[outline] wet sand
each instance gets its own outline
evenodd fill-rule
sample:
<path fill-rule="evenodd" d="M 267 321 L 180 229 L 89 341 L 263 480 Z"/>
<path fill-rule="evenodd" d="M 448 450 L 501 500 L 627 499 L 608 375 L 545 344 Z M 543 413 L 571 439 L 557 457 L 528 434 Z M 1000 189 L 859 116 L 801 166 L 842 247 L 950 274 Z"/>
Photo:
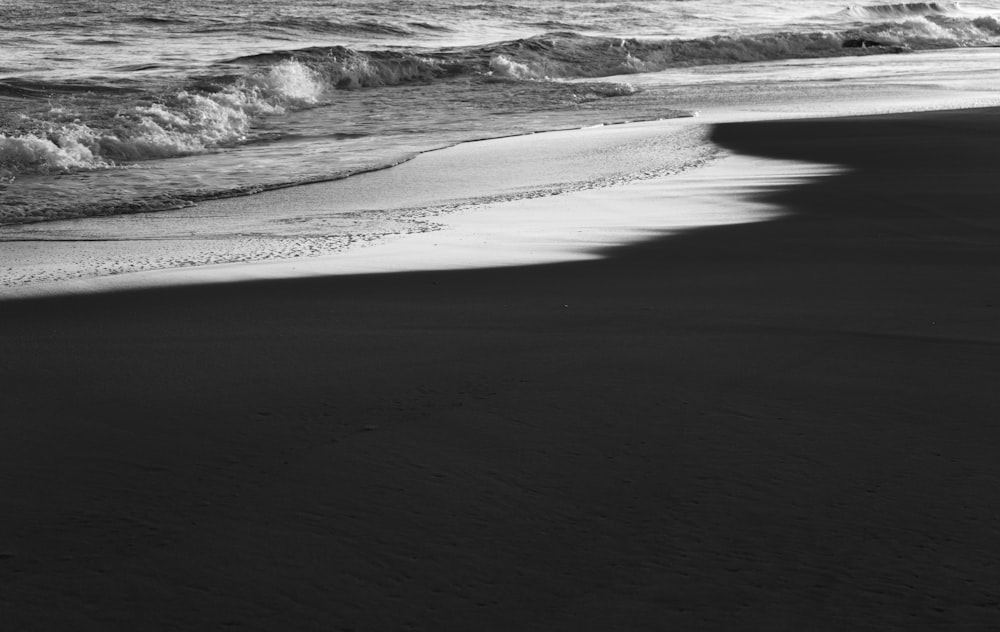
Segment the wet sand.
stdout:
<path fill-rule="evenodd" d="M 5 302 L 0 307 L 0 380 L 4 392 L 0 448 L 0 610 L 9 629 L 512 630 L 811 629 L 996 628 L 1000 623 L 998 603 L 1000 445 L 1000 222 L 994 201 L 1000 110 L 977 110 L 864 118 L 735 124 L 716 127 L 714 139 L 729 150 L 773 158 L 844 164 L 848 171 L 761 195 L 786 213 L 773 221 L 704 228 L 606 250 L 604 259 L 520 267 L 347 276 L 175 287 Z"/>

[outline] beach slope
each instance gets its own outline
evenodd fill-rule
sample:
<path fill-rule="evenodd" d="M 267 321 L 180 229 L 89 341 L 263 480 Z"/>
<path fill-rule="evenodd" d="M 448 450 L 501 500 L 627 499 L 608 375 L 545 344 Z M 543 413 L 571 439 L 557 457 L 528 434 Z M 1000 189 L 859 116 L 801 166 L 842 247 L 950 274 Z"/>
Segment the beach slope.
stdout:
<path fill-rule="evenodd" d="M 764 195 L 786 213 L 773 221 L 706 228 L 607 250 L 604 259 L 521 267 L 262 281 L 9 301 L 0 305 L 0 381 L 4 389 L 0 449 L 0 607 L 8 629 L 515 630 L 901 629 L 921 625 L 998 627 L 1000 434 L 1000 225 L 992 176 L 1000 159 L 1000 111 L 980 110 L 864 118 L 735 124 L 716 127 L 714 140 L 734 152 L 847 166 L 844 172 Z"/>

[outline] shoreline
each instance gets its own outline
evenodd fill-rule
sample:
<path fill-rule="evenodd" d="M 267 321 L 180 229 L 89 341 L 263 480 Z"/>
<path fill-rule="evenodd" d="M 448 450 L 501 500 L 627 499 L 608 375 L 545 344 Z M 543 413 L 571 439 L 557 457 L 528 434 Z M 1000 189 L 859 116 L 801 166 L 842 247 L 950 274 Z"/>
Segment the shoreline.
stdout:
<path fill-rule="evenodd" d="M 996 106 L 993 74 L 987 70 L 995 52 L 974 48 L 945 56 L 987 82 L 977 90 L 942 73 L 932 74 L 934 84 L 890 84 L 873 93 L 869 68 L 855 64 L 827 69 L 811 59 L 788 62 L 799 69 L 785 81 L 753 85 L 753 99 L 746 104 L 724 87 L 744 65 L 714 68 L 703 87 L 695 76 L 680 75 L 678 81 L 691 83 L 692 95 L 665 93 L 660 97 L 695 116 L 535 133 L 471 141 L 423 153 L 398 165 L 336 180 L 275 189 L 248 196 L 207 201 L 188 209 L 7 226 L 2 244 L 6 261 L 0 263 L 0 299 L 122 289 L 179 282 L 242 280 L 252 277 L 298 276 L 300 267 L 315 273 L 347 273 L 427 268 L 427 251 L 419 246 L 429 232 L 438 232 L 436 251 L 448 246 L 447 226 L 465 209 L 486 216 L 500 203 L 541 196 L 560 195 L 539 211 L 557 216 L 565 194 L 663 177 L 662 195 L 678 197 L 671 189 L 677 175 L 711 162 L 719 150 L 698 136 L 713 125 L 730 122 L 834 117 Z M 533 260 L 538 263 L 551 261 L 573 247 L 573 240 L 558 241 L 579 228 L 572 220 L 547 229 L 554 248 Z M 449 268 L 464 256 L 471 267 L 497 264 L 459 242 L 447 257 Z M 638 81 L 655 95 L 673 75 L 668 71 L 608 79 Z M 358 244 L 379 248 L 397 263 L 379 269 L 376 255 L 359 251 Z M 622 221 L 649 231 L 663 228 L 640 213 Z M 492 242 L 489 247 L 510 253 L 523 246 L 516 237 L 504 243 Z M 417 237 L 407 257 L 396 242 Z M 793 169 L 797 173 L 830 168 L 803 163 Z M 851 68 L 860 75 L 855 82 L 842 83 L 843 73 Z M 772 64 L 760 63 L 748 67 L 766 77 Z M 733 195 L 727 206 L 746 206 Z M 507 263 L 532 263 L 505 256 Z M 925 62 L 932 53 L 914 55 Z M 514 217 L 520 212 L 515 203 L 510 210 Z"/>
<path fill-rule="evenodd" d="M 331 254 L 284 259 L 161 269 L 9 288 L 0 301 L 161 288 L 179 286 L 318 277 L 482 269 L 580 261 L 601 258 L 607 250 L 645 240 L 713 226 L 768 221 L 781 214 L 773 205 L 752 201 L 754 193 L 829 175 L 837 170 L 835 166 L 734 155 L 713 158 L 710 163 L 671 176 L 562 193 L 533 195 L 494 202 L 458 204 L 455 209 L 429 214 L 426 220 L 435 223 L 434 228 L 393 236 Z"/>
<path fill-rule="evenodd" d="M 516 205 L 537 198 L 559 199 L 541 210 L 556 216 L 564 196 L 640 182 L 695 169 L 714 160 L 718 150 L 704 139 L 708 127 L 686 117 L 503 137 L 464 143 L 422 154 L 396 166 L 342 179 L 267 191 L 253 196 L 215 200 L 187 209 L 9 227 L 3 244 L 7 255 L 6 269 L 0 268 L 0 299 L 169 284 L 173 278 L 182 283 L 245 278 L 260 269 L 263 276 L 300 276 L 292 270 L 299 267 L 319 273 L 344 273 L 340 262 L 376 261 L 380 255 L 366 256 L 369 245 L 398 259 L 397 242 L 418 239 L 415 246 L 403 245 L 413 256 L 382 271 L 426 267 L 420 252 L 421 234 L 436 233 L 434 240 L 447 244 L 451 236 L 439 228 L 449 225 L 452 216 L 473 213 L 487 216 L 493 207 L 510 208 L 511 216 L 522 217 Z M 552 243 L 580 226 L 565 218 L 561 227 L 555 222 L 545 229 Z M 521 246 L 516 239 L 497 246 L 508 253 Z M 548 261 L 559 255 L 543 252 L 537 261 Z M 361 264 L 362 269 L 377 269 L 378 264 Z"/>
<path fill-rule="evenodd" d="M 168 287 L 4 302 L 0 315 L 7 423 L 0 425 L 0 475 L 4 519 L 0 527 L 0 608 L 17 629 L 189 628 L 234 625 L 243 629 L 485 629 L 508 630 L 801 628 L 879 630 L 917 625 L 997 627 L 998 518 L 992 499 L 999 478 L 996 384 L 1000 378 L 1000 227 L 992 207 L 1000 109 L 716 125 L 712 140 L 740 155 L 846 166 L 835 174 L 753 192 L 754 202 L 784 210 L 770 221 L 699 228 L 604 249 L 600 259 L 513 267 L 338 276 Z"/>

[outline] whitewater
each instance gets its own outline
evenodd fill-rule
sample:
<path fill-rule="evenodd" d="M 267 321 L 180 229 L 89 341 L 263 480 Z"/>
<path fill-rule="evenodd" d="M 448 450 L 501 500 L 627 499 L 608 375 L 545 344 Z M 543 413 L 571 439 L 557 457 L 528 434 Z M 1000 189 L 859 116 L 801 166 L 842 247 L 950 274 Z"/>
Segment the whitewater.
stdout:
<path fill-rule="evenodd" d="M 270 2 L 110 2 L 44 0 L 30 5 L 0 4 L 0 252 L 23 259 L 27 242 L 40 266 L 55 243 L 159 239 L 171 217 L 214 239 L 211 253 L 151 256 L 139 269 L 309 256 L 333 252 L 388 235 L 434 230 L 418 198 L 393 202 L 409 219 L 365 206 L 364 201 L 329 203 L 329 213 L 301 222 L 271 216 L 267 204 L 250 204 L 255 194 L 345 179 L 394 167 L 434 150 L 477 140 L 615 124 L 711 117 L 719 111 L 788 116 L 995 104 L 999 83 L 996 47 L 1000 40 L 1000 1 L 854 4 L 825 0 L 766 2 L 681 1 L 523 0 L 493 3 L 306 0 L 292 5 Z M 653 148 L 641 142 L 616 149 L 613 169 L 587 168 L 533 181 L 522 174 L 518 189 L 482 186 L 449 209 L 489 200 L 558 194 L 647 179 L 703 167 L 717 156 L 700 127 L 672 130 Z M 238 241 L 282 238 L 250 254 Z M 241 212 L 221 212 L 209 200 L 236 199 Z M 101 263 L 92 273 L 131 271 Z M 3 285 L 20 283 L 8 275 Z"/>

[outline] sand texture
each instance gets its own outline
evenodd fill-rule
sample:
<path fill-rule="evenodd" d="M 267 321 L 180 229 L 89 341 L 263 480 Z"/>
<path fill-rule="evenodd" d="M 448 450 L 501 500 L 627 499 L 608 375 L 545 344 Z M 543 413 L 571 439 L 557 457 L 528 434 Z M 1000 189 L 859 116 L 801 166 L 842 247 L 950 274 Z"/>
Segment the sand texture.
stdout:
<path fill-rule="evenodd" d="M 12 301 L 0 304 L 2 415 L 0 437 L 0 628 L 12 630 L 855 630 L 1000 628 L 1000 255 L 1000 226 L 995 189 L 1000 111 L 980 110 L 867 118 L 722 125 L 713 137 L 730 150 L 773 158 L 846 165 L 847 171 L 762 195 L 786 214 L 772 221 L 703 228 L 606 251 L 606 258 L 532 266 L 249 282 Z"/>

